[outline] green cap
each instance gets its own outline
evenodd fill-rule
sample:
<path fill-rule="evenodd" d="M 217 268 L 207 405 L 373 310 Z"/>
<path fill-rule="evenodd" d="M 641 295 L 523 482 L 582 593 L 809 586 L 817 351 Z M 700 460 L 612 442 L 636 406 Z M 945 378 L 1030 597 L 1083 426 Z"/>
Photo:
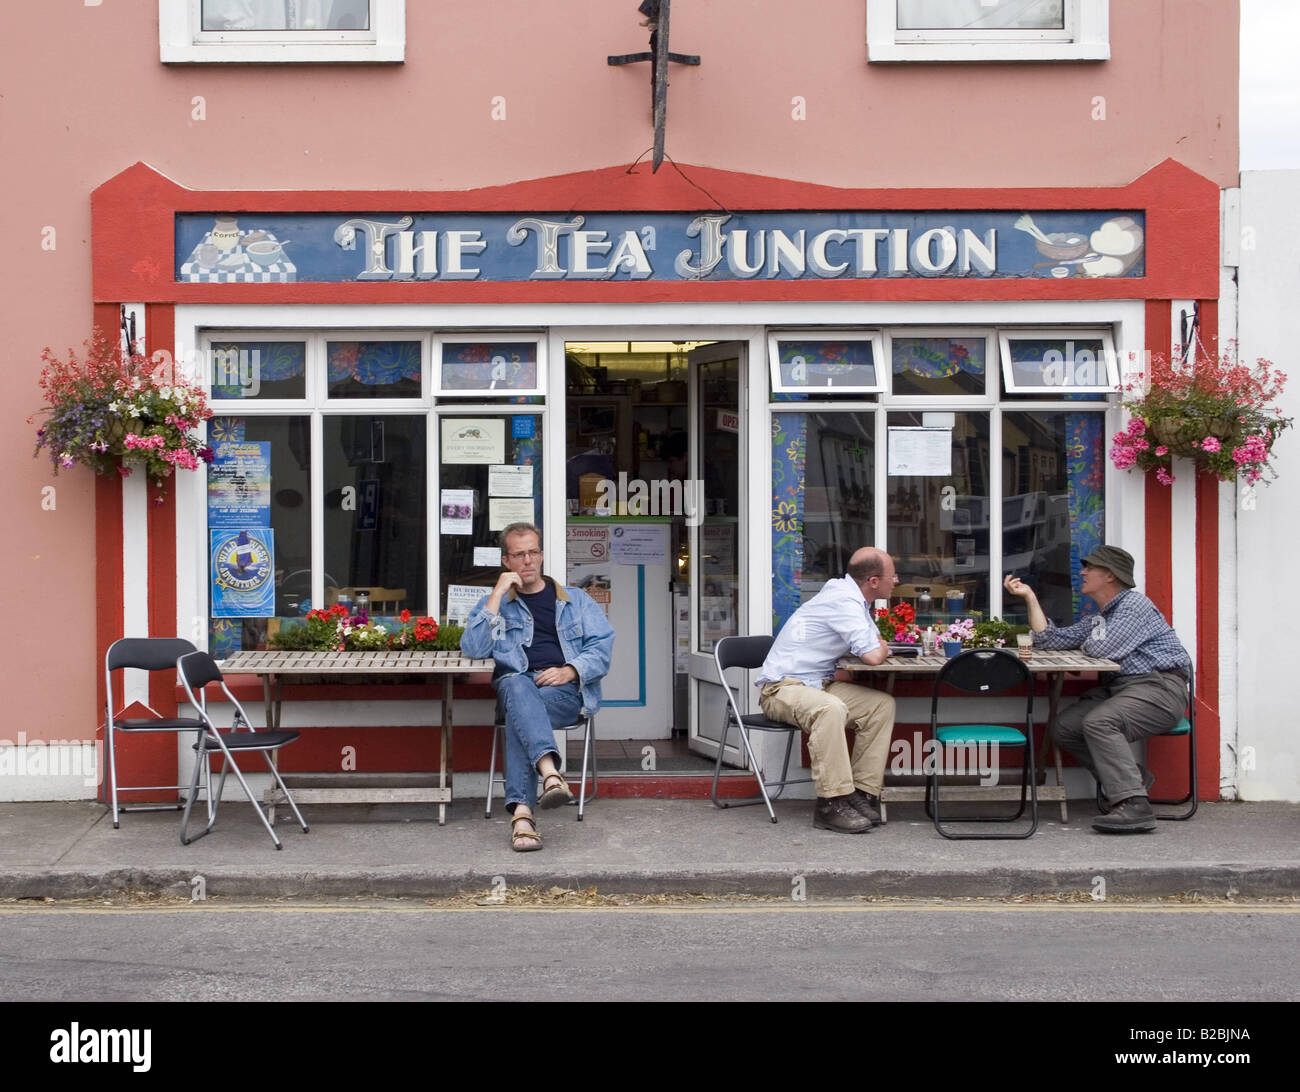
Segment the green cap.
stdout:
<path fill-rule="evenodd" d="M 1133 577 L 1134 560 L 1131 554 L 1119 547 L 1108 545 L 1102 545 L 1092 551 L 1082 559 L 1083 563 L 1093 567 L 1105 568 L 1111 572 L 1121 584 L 1128 588 L 1133 588 L 1135 584 Z"/>

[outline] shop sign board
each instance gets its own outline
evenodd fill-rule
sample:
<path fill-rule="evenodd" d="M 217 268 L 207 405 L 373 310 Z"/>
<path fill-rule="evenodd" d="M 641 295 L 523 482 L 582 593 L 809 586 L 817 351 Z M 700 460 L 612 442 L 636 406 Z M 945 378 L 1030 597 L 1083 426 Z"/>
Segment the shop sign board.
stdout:
<path fill-rule="evenodd" d="M 187 283 L 257 283 L 439 280 L 481 282 L 625 280 L 657 282 L 835 280 L 890 278 L 1093 278 L 1145 276 L 1145 214 L 1139 210 L 931 211 L 774 211 L 770 212 L 474 213 L 255 213 L 186 212 L 175 214 L 175 279 Z"/>

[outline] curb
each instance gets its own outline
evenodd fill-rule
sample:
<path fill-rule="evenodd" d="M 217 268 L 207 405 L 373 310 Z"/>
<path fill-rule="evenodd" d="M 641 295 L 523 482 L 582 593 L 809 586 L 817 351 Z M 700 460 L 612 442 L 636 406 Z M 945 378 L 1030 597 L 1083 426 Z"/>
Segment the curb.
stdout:
<path fill-rule="evenodd" d="M 979 871 L 809 870 L 800 874 L 808 900 L 870 896 L 926 898 L 965 897 L 1007 898 L 1016 896 L 1091 893 L 1098 874 L 1104 877 L 1108 896 L 1151 897 L 1182 895 L 1268 897 L 1300 895 L 1300 864 L 1257 866 L 1226 864 L 1190 866 L 1106 868 L 1089 870 L 993 869 Z M 0 899 L 79 899 L 128 893 L 189 898 L 192 880 L 201 873 L 208 896 L 235 898 L 442 898 L 491 889 L 501 874 L 472 870 L 435 872 L 404 868 L 313 873 L 259 873 L 221 867 L 197 874 L 193 869 L 123 868 L 91 871 L 74 869 L 12 869 L 0 871 Z M 513 877 L 516 883 L 576 890 L 595 888 L 602 894 L 639 894 L 790 897 L 795 876 L 787 870 L 687 872 L 593 870 L 541 872 Z"/>

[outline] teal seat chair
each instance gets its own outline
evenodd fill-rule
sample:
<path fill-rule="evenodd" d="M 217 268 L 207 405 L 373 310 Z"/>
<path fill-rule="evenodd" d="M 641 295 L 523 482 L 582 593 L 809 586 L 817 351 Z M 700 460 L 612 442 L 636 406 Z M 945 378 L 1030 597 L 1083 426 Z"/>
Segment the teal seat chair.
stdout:
<path fill-rule="evenodd" d="M 948 839 L 1025 839 L 1037 832 L 1038 806 L 1033 729 L 1033 687 L 1031 673 L 1015 652 L 997 648 L 968 650 L 947 661 L 936 677 L 931 702 L 930 731 L 933 764 L 927 780 L 926 810 L 939 834 Z M 974 747 L 977 756 L 984 747 L 991 756 L 994 770 L 998 768 L 1003 748 L 1018 748 L 1022 753 L 1019 806 L 1012 815 L 943 815 L 941 807 L 940 776 L 952 747 Z M 939 724 L 940 697 L 945 688 L 961 697 L 997 695 L 1021 687 L 1027 690 L 1024 727 L 984 723 Z M 944 823 L 1014 824 L 1024 816 L 1026 801 L 1031 805 L 1028 829 L 988 833 L 945 829 Z"/>
<path fill-rule="evenodd" d="M 1189 664 L 1188 671 L 1188 703 L 1186 715 L 1169 731 L 1147 738 L 1147 744 L 1154 740 L 1167 739 L 1185 740 L 1187 745 L 1188 788 L 1183 796 L 1174 798 L 1149 796 L 1150 803 L 1154 806 L 1179 807 L 1191 803 L 1184 811 L 1172 813 L 1156 811 L 1156 819 L 1171 821 L 1182 821 L 1192 818 L 1198 807 L 1196 729 L 1194 670 Z M 1099 783 L 1096 790 L 1097 809 L 1103 814 L 1109 810 L 1102 787 Z"/>

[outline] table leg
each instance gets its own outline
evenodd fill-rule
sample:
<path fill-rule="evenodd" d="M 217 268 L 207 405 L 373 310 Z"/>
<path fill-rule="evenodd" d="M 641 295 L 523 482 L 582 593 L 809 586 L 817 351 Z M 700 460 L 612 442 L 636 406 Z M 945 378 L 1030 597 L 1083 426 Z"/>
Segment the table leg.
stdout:
<path fill-rule="evenodd" d="M 443 789 L 449 788 L 451 784 L 452 712 L 453 676 L 448 675 L 443 678 L 442 693 L 441 724 L 440 772 L 439 786 Z M 439 825 L 445 825 L 447 803 L 439 803 Z"/>
<path fill-rule="evenodd" d="M 1063 785 L 1063 779 L 1060 749 L 1055 740 L 1054 732 L 1064 681 L 1064 672 L 1052 672 L 1049 676 L 1049 714 L 1044 735 L 1043 746 L 1038 758 L 1039 772 L 1045 768 L 1046 755 L 1049 745 L 1053 751 L 1057 785 Z M 1063 795 L 1060 803 L 1062 824 L 1068 822 L 1068 804 Z"/>
<path fill-rule="evenodd" d="M 281 716 L 281 680 L 271 672 L 262 676 L 266 724 L 269 731 L 279 731 Z M 276 805 L 274 801 L 274 793 L 279 790 L 273 785 L 271 789 L 272 801 L 266 810 L 269 823 L 274 827 L 276 820 Z M 271 752 L 271 762 L 278 770 L 278 751 Z"/>

